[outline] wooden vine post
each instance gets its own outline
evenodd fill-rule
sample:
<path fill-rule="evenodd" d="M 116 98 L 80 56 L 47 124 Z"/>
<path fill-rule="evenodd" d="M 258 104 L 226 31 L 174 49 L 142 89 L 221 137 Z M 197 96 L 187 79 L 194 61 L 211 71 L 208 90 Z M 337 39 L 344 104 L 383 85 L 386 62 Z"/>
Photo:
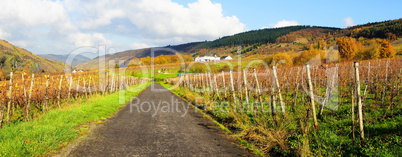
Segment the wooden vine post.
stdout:
<path fill-rule="evenodd" d="M 11 72 L 10 75 L 9 85 L 9 89 L 7 94 L 8 98 L 7 109 L 7 117 L 6 122 L 9 122 L 10 120 L 11 113 L 10 115 L 11 110 L 12 96 L 12 92 L 13 76 L 13 72 Z"/>
<path fill-rule="evenodd" d="M 27 96 L 26 86 L 24 85 L 26 85 L 25 80 L 25 75 L 23 72 L 22 77 L 22 85 L 23 89 L 24 101 L 26 100 Z"/>
<path fill-rule="evenodd" d="M 85 95 L 85 98 L 88 99 L 88 95 L 86 81 L 86 77 L 84 77 L 83 80 L 83 91 Z"/>
<path fill-rule="evenodd" d="M 230 90 L 232 94 L 233 98 L 233 103 L 234 105 L 232 106 L 236 107 L 236 97 L 234 87 L 234 83 L 232 71 L 230 71 L 230 81 L 231 89 Z"/>
<path fill-rule="evenodd" d="M 71 92 L 73 80 L 72 75 L 70 75 L 69 78 L 69 84 L 67 98 L 68 99 L 68 103 L 70 103 L 71 96 Z"/>
<path fill-rule="evenodd" d="M 193 88 L 193 84 L 190 84 L 190 78 L 189 74 L 185 74 L 185 76 L 187 87 L 189 87 L 191 90 Z"/>
<path fill-rule="evenodd" d="M 224 71 L 222 71 L 222 75 L 223 87 L 224 96 L 227 97 L 226 88 L 225 76 Z"/>
<path fill-rule="evenodd" d="M 32 74 L 30 85 L 29 91 L 28 93 L 28 97 L 26 110 L 26 114 L 27 120 L 30 119 L 30 109 L 32 94 L 34 84 L 34 80 L 35 76 L 36 75 Z"/>
<path fill-rule="evenodd" d="M 285 109 L 285 105 L 281 94 L 281 90 L 278 77 L 277 75 L 277 71 L 276 66 L 273 66 L 273 73 L 275 84 L 277 91 L 281 107 L 282 114 L 285 116 L 286 112 Z"/>
<path fill-rule="evenodd" d="M 214 86 L 215 94 L 216 95 L 219 97 L 220 97 L 219 92 L 219 88 L 218 87 L 216 74 L 214 74 L 214 75 L 213 79 L 214 78 L 213 82 Z"/>
<path fill-rule="evenodd" d="M 116 87 L 115 91 L 120 91 L 121 89 L 121 85 L 120 81 L 121 77 L 121 74 L 118 74 L 117 77 L 116 82 L 116 86 L 114 87 Z"/>
<path fill-rule="evenodd" d="M 359 66 L 359 64 L 358 62 L 354 62 L 355 73 L 356 89 L 356 95 L 358 108 L 359 124 L 361 140 L 361 145 L 364 146 L 364 132 L 363 115 L 362 110 L 363 110 L 361 97 L 360 86 Z"/>
<path fill-rule="evenodd" d="M 110 85 L 111 83 L 110 88 L 110 93 L 111 93 L 115 92 L 112 90 L 114 90 L 115 80 L 115 76 L 113 73 L 112 76 L 111 82 Z"/>
<path fill-rule="evenodd" d="M 202 88 L 203 92 L 206 92 L 206 84 L 204 78 L 204 73 L 202 73 L 198 76 L 201 78 L 201 83 L 200 84 Z"/>
<path fill-rule="evenodd" d="M 88 87 L 88 92 L 91 97 L 92 94 L 92 90 L 94 89 L 91 89 L 91 85 L 92 81 L 91 83 L 92 77 L 91 75 L 89 78 L 88 85 L 87 89 Z"/>
<path fill-rule="evenodd" d="M 60 103 L 61 99 L 61 91 L 62 85 L 63 75 L 61 75 L 60 78 L 58 87 L 57 98 L 57 104 L 59 108 L 61 107 Z"/>
<path fill-rule="evenodd" d="M 44 101 L 43 112 L 47 110 L 48 110 L 48 99 L 49 99 L 48 95 L 49 81 L 49 75 L 45 75 L 46 82 L 45 86 L 44 97 Z"/>
<path fill-rule="evenodd" d="M 213 91 L 213 85 L 212 81 L 211 74 L 210 72 L 206 73 L 208 74 L 207 77 L 208 77 L 209 87 L 209 92 L 212 93 Z"/>
<path fill-rule="evenodd" d="M 104 93 L 109 91 L 108 87 L 109 89 L 110 87 L 110 76 L 109 72 L 106 72 L 106 82 L 105 80 L 106 84 L 103 92 L 103 96 L 106 94 Z"/>
<path fill-rule="evenodd" d="M 254 68 L 254 76 L 256 83 L 258 96 L 261 109 L 261 113 L 264 114 L 264 105 L 262 99 L 262 93 L 259 83 L 256 71 Z"/>
<path fill-rule="evenodd" d="M 309 90 L 309 95 L 311 104 L 312 114 L 313 114 L 314 126 L 317 130 L 318 129 L 318 125 L 316 113 L 315 104 L 313 89 L 313 86 L 311 77 L 310 66 L 307 64 L 306 66 L 308 82 Z"/>
<path fill-rule="evenodd" d="M 276 113 L 276 97 L 274 93 L 275 93 L 275 90 L 273 84 L 271 87 L 271 93 L 272 91 L 271 98 L 271 107 L 270 105 L 271 110 L 271 114 L 273 119 L 275 123 L 276 124 L 277 124 Z"/>
<path fill-rule="evenodd" d="M 247 109 L 250 110 L 249 99 L 248 87 L 247 76 L 246 76 L 247 74 L 246 69 L 243 69 L 243 76 L 244 84 L 245 96 Z"/>
<path fill-rule="evenodd" d="M 76 93 L 75 91 L 75 98 L 77 101 L 80 91 L 79 93 L 80 81 L 80 77 L 77 77 L 77 81 L 75 89 Z"/>
<path fill-rule="evenodd" d="M 192 76 L 192 80 L 194 84 L 193 89 L 193 91 L 198 91 L 196 89 L 200 88 L 199 87 L 199 81 L 195 81 L 198 80 L 198 75 L 197 74 L 193 74 Z"/>
<path fill-rule="evenodd" d="M 293 94 L 293 101 L 292 108 L 293 112 L 295 112 L 295 108 L 297 103 L 298 91 L 297 91 L 299 88 L 299 84 L 300 86 L 299 81 L 299 75 L 300 71 L 301 71 L 299 67 L 297 67 L 296 82 L 296 87 Z"/>

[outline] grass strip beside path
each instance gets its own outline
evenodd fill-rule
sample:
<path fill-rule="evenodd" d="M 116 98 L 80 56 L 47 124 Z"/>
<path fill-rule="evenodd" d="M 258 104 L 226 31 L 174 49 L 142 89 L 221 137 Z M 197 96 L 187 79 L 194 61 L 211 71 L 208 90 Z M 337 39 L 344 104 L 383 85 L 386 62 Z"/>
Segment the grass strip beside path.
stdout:
<path fill-rule="evenodd" d="M 230 135 L 234 137 L 238 140 L 241 147 L 244 148 L 251 150 L 254 154 L 261 156 L 264 156 L 264 153 L 259 150 L 256 146 L 244 140 L 239 137 L 235 136 L 232 135 L 234 135 L 227 127 L 220 123 L 202 110 L 197 107 L 193 104 L 192 103 L 192 107 L 193 107 L 205 117 L 210 120 L 214 123 L 218 125 L 221 129 Z M 167 84 L 163 82 L 160 82 L 161 85 L 171 91 L 179 97 L 181 97 L 184 101 L 191 102 L 195 101 L 196 100 L 192 100 L 185 95 L 190 93 L 186 93 L 186 94 L 181 91 L 182 88 L 173 88 L 173 85 Z"/>
<path fill-rule="evenodd" d="M 97 95 L 85 100 L 81 103 L 77 101 L 60 109 L 54 109 L 47 113 L 37 120 L 33 121 L 6 125 L 0 131 L 0 156 L 43 156 L 55 153 L 60 150 L 70 142 L 80 137 L 86 131 L 78 126 L 85 124 L 108 118 L 117 112 L 121 107 L 126 105 L 132 98 L 136 96 L 150 85 L 150 82 L 144 84 L 133 86 L 121 93 L 117 92 L 104 97 Z M 124 96 L 124 104 L 118 102 Z"/>

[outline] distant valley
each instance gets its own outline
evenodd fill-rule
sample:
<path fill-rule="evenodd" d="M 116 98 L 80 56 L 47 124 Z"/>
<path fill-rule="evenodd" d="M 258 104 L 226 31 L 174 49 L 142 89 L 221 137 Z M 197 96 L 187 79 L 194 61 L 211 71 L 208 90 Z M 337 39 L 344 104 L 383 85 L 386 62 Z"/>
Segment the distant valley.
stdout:
<path fill-rule="evenodd" d="M 71 66 L 75 66 L 86 62 L 90 61 L 91 59 L 82 55 L 78 55 L 73 59 L 71 63 L 66 63 L 67 59 L 68 59 L 69 55 L 63 55 L 49 54 L 45 54 L 43 55 L 38 55 L 38 56 L 48 59 L 61 62 L 67 64 Z"/>

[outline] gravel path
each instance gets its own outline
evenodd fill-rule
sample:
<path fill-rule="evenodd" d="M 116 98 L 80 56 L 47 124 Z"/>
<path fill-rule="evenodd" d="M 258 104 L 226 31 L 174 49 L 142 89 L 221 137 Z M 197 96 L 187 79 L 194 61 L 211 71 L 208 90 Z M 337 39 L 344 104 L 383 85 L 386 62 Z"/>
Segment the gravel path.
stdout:
<path fill-rule="evenodd" d="M 255 156 L 248 151 L 240 148 L 236 145 L 237 141 L 229 137 L 215 124 L 205 118 L 193 108 L 159 84 L 154 83 L 135 98 L 126 106 L 113 117 L 108 120 L 103 124 L 95 129 L 86 137 L 82 139 L 73 147 L 67 152 L 63 152 L 61 156 L 160 156 Z"/>

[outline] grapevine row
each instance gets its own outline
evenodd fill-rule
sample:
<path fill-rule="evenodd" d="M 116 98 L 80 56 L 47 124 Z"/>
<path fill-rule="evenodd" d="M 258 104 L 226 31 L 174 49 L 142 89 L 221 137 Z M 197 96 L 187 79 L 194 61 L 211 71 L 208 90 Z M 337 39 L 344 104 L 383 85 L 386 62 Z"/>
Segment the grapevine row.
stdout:
<path fill-rule="evenodd" d="M 101 74 L 97 73 L 85 73 L 62 75 L 37 75 L 33 74 L 29 75 L 25 73 L 10 73 L 10 80 L 0 82 L 0 128 L 3 121 L 3 116 L 6 122 L 12 122 L 22 120 L 28 120 L 37 115 L 47 111 L 51 108 L 61 107 L 61 102 L 66 101 L 69 103 L 71 99 L 87 98 L 92 95 L 97 94 L 105 95 L 107 93 L 112 93 L 121 90 L 123 90 L 130 86 L 142 83 L 146 80 L 142 79 L 138 79 L 134 77 L 113 74 L 105 73 Z"/>

